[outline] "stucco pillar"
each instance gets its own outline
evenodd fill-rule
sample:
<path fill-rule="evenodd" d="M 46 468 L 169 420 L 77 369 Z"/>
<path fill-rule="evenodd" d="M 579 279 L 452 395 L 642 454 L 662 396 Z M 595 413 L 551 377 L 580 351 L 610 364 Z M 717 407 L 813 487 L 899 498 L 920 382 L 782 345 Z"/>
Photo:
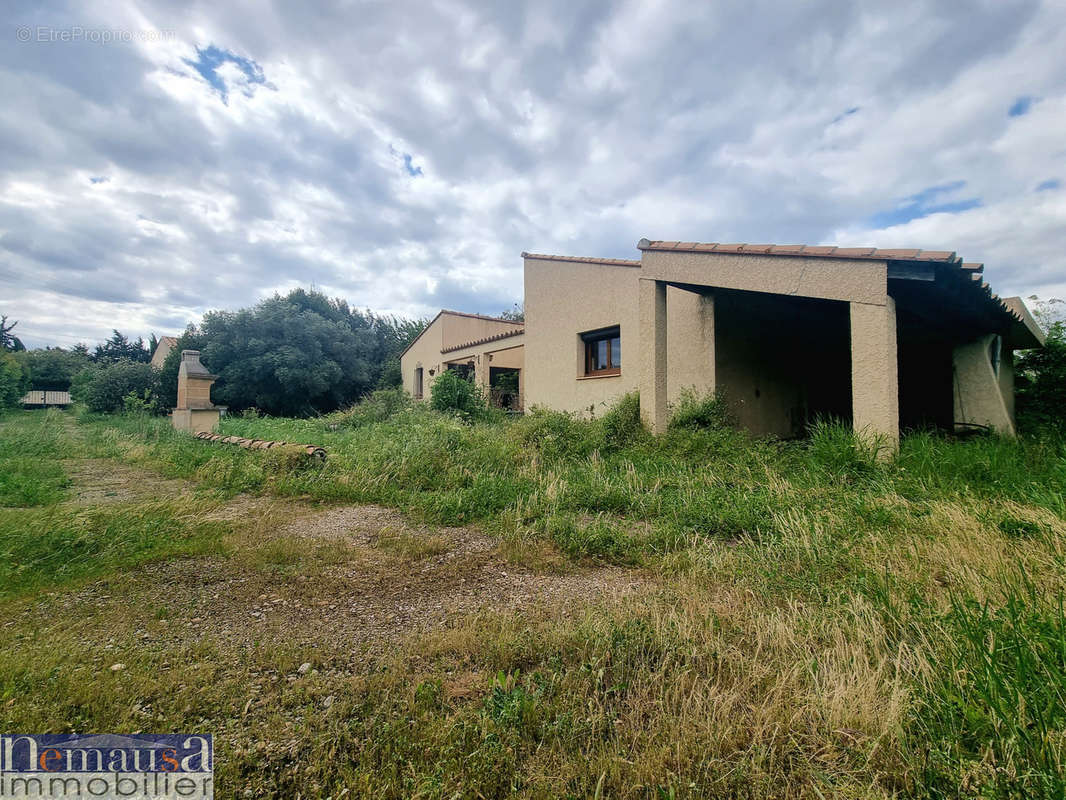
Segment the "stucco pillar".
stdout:
<path fill-rule="evenodd" d="M 677 403 L 682 392 L 692 390 L 702 396 L 714 395 L 716 386 L 714 297 L 709 294 L 690 291 L 670 286 L 667 291 L 668 343 L 668 357 L 670 366 L 667 377 L 669 405 Z"/>
<path fill-rule="evenodd" d="M 474 366 L 474 381 L 478 384 L 488 393 L 490 386 L 490 363 L 486 354 L 481 354 L 473 356 Z"/>
<path fill-rule="evenodd" d="M 665 432 L 667 419 L 667 286 L 663 282 L 641 278 L 639 282 L 639 327 L 640 373 L 639 383 L 641 415 L 644 422 L 654 433 Z"/>
<path fill-rule="evenodd" d="M 882 457 L 888 457 L 898 449 L 899 429 L 896 311 L 894 298 L 887 297 L 885 306 L 850 302 L 852 394 L 853 427 L 856 433 L 871 442 L 880 440 L 887 446 L 881 453 Z"/>
<path fill-rule="evenodd" d="M 956 423 L 987 426 L 1000 433 L 1008 436 L 1016 434 L 1011 412 L 1004 397 L 1008 385 L 1013 395 L 1013 376 L 1008 377 L 1005 373 L 1012 370 L 1012 363 L 1009 357 L 1005 359 L 999 358 L 1002 352 L 1002 339 L 995 334 L 987 334 L 970 343 L 956 347 L 953 353 L 954 419 Z M 993 350 L 997 351 L 997 367 L 993 366 Z"/>

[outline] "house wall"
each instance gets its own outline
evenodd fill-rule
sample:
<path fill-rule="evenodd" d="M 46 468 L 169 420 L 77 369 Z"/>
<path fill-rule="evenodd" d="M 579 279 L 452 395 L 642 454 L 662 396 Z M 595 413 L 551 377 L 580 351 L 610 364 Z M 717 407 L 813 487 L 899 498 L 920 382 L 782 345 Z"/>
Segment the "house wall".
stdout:
<path fill-rule="evenodd" d="M 442 361 L 441 351 L 442 347 L 443 315 L 434 320 L 401 357 L 401 369 L 403 388 L 412 397 L 416 396 L 415 369 L 422 366 L 424 391 L 423 399 L 428 401 L 433 378 L 430 374 L 431 369 L 436 375 L 440 372 Z"/>
<path fill-rule="evenodd" d="M 442 350 L 499 334 L 523 329 L 521 323 L 516 323 L 442 311 L 401 357 L 401 372 L 403 388 L 409 395 L 416 396 L 416 368 L 423 367 L 423 400 L 430 400 L 432 382 L 449 363 L 466 363 L 474 356 L 512 346 L 521 341 L 521 335 L 442 354 Z"/>
<path fill-rule="evenodd" d="M 438 321 L 441 326 L 441 347 L 445 349 L 454 347 L 502 333 L 513 331 L 522 327 L 520 323 L 514 323 L 477 317 L 443 313 Z"/>
<path fill-rule="evenodd" d="M 771 256 L 673 251 L 644 251 L 642 257 L 642 277 L 701 286 L 880 305 L 884 305 L 887 298 L 887 262 L 855 259 Z"/>
<path fill-rule="evenodd" d="M 526 408 L 539 405 L 558 410 L 600 414 L 625 394 L 639 389 L 639 354 L 638 283 L 642 271 L 637 263 L 631 266 L 527 257 L 525 261 L 526 363 Z M 672 403 L 686 387 L 702 393 L 714 392 L 714 298 L 708 293 L 696 293 L 669 286 L 667 293 L 668 398 Z M 580 333 L 619 325 L 623 355 L 620 375 L 584 377 L 584 346 Z"/>
<path fill-rule="evenodd" d="M 1013 415 L 1013 359 L 1008 349 L 1002 348 L 1000 356 L 999 376 L 994 370 L 989 355 L 989 348 L 997 334 L 990 333 L 980 336 L 975 340 L 955 348 L 953 355 L 955 422 L 987 426 L 1003 434 L 1013 435 L 1015 431 Z"/>
<path fill-rule="evenodd" d="M 639 378 L 637 362 L 637 284 L 641 268 L 581 262 L 562 261 L 526 257 L 524 273 L 524 291 L 526 322 L 525 345 L 525 401 L 527 410 L 538 404 L 552 409 L 588 413 L 591 408 L 598 414 L 627 392 L 636 390 Z M 622 347 L 621 374 L 613 376 L 584 378 L 584 353 L 580 333 L 614 325 L 619 325 Z"/>
<path fill-rule="evenodd" d="M 161 369 L 169 353 L 173 350 L 174 344 L 168 337 L 159 340 L 150 360 L 150 366 L 156 369 Z"/>

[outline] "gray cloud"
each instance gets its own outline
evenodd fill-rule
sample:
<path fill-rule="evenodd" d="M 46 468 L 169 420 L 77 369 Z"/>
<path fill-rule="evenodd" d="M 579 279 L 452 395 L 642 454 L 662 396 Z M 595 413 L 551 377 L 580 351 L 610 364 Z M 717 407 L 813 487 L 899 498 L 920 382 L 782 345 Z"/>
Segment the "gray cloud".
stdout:
<path fill-rule="evenodd" d="M 771 2 L 485 3 L 456 1 L 264 5 L 252 21 L 239 3 L 150 1 L 26 4 L 13 13 L 0 60 L 0 290 L 3 307 L 33 344 L 100 338 L 116 325 L 132 334 L 173 333 L 207 309 L 245 306 L 277 290 L 312 283 L 361 307 L 423 316 L 443 307 L 495 313 L 521 298 L 521 250 L 633 257 L 638 238 L 898 245 L 954 250 L 985 262 L 1000 292 L 1066 293 L 1066 261 L 1060 241 L 1066 198 L 1054 178 L 1066 157 L 1057 132 L 1066 125 L 1066 75 L 1059 65 L 1066 42 L 1066 11 L 1059 3 L 1022 0 L 963 7 L 926 0 L 884 5 L 825 0 L 794 7 Z M 172 32 L 161 41 L 15 43 L 17 27 Z M 892 212 L 930 188 L 958 184 L 964 194 Z M 1019 98 L 1039 98 L 1011 117 Z"/>

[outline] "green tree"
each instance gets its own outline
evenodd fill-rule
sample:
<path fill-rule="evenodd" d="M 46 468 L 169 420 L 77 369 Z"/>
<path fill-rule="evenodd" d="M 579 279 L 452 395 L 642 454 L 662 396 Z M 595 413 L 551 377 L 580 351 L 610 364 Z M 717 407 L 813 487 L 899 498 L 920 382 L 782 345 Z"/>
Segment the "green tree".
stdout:
<path fill-rule="evenodd" d="M 103 343 L 97 346 L 91 358 L 94 362 L 102 364 L 110 364 L 127 361 L 146 363 L 150 361 L 152 352 L 141 337 L 134 341 L 130 341 L 127 337 L 117 330 L 113 330 L 112 336 Z"/>
<path fill-rule="evenodd" d="M 129 361 L 121 361 L 83 371 L 75 380 L 76 392 L 76 399 L 85 403 L 90 410 L 99 413 L 107 413 L 125 410 L 127 404 L 127 397 L 132 394 L 149 404 L 158 394 L 158 374 L 149 364 Z"/>
<path fill-rule="evenodd" d="M 0 351 L 21 351 L 25 349 L 24 345 L 19 338 L 12 333 L 13 329 L 17 326 L 18 321 L 8 323 L 6 314 L 0 317 Z"/>
<path fill-rule="evenodd" d="M 25 369 L 11 353 L 0 351 L 0 408 L 14 407 L 18 405 L 28 386 Z"/>
<path fill-rule="evenodd" d="M 58 391 L 69 390 L 74 376 L 90 365 L 90 360 L 86 352 L 74 350 L 67 350 L 59 347 L 28 350 L 18 353 L 16 357 L 27 371 L 31 389 L 37 390 Z"/>
<path fill-rule="evenodd" d="M 1036 429 L 1047 426 L 1066 427 L 1066 321 L 1063 311 L 1066 304 L 1056 299 L 1042 301 L 1034 296 L 1029 298 L 1034 304 L 1034 315 L 1048 333 L 1045 347 L 1020 352 L 1016 362 L 1016 381 L 1017 411 L 1020 424 L 1023 428 Z"/>
<path fill-rule="evenodd" d="M 298 289 L 283 297 L 273 296 L 250 309 L 235 312 L 217 311 L 206 313 L 201 330 L 203 337 L 202 362 L 220 377 L 214 391 L 217 401 L 237 409 L 255 407 L 275 415 L 300 415 L 333 410 L 352 402 L 376 386 L 381 369 L 383 348 L 373 317 L 351 310 L 343 300 L 331 299 L 317 292 Z"/>
<path fill-rule="evenodd" d="M 213 311 L 206 314 L 200 327 L 189 325 L 159 370 L 161 401 L 171 408 L 175 403 L 181 350 L 199 349 L 203 364 L 220 376 L 212 391 L 213 399 L 236 410 L 253 407 L 274 415 L 300 415 L 331 411 L 353 403 L 374 389 L 399 386 L 399 354 L 423 328 L 426 322 L 353 309 L 343 300 L 301 288 L 238 311 Z"/>

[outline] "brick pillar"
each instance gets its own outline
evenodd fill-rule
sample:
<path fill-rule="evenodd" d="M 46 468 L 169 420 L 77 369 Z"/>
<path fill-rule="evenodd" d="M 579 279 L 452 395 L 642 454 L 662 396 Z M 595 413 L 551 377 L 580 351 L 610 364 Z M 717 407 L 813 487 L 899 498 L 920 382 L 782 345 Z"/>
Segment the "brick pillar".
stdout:
<path fill-rule="evenodd" d="M 641 278 L 639 282 L 639 333 L 640 371 L 639 382 L 641 414 L 645 424 L 655 433 L 665 432 L 667 421 L 667 287 L 664 282 Z"/>

